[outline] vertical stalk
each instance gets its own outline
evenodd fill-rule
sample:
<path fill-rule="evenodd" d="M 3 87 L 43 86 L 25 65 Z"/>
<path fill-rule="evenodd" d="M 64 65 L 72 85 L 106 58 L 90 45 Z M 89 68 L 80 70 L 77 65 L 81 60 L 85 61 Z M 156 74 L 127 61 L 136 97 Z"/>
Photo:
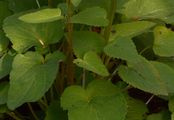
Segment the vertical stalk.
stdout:
<path fill-rule="evenodd" d="M 87 70 L 83 69 L 82 82 L 82 87 L 85 88 L 86 84 L 86 71 Z"/>
<path fill-rule="evenodd" d="M 108 16 L 107 17 L 109 21 L 109 25 L 105 28 L 104 35 L 105 40 L 106 44 L 108 43 L 111 30 L 114 17 L 116 9 L 116 0 L 111 0 L 110 7 L 108 8 L 110 8 L 108 12 Z"/>
<path fill-rule="evenodd" d="M 35 113 L 30 103 L 27 103 L 30 111 L 31 111 L 32 114 L 35 120 L 39 120 L 39 119 Z"/>
<path fill-rule="evenodd" d="M 41 7 L 39 1 L 40 0 L 36 0 L 36 2 L 38 6 L 39 9 Z"/>
<path fill-rule="evenodd" d="M 52 0 L 48 0 L 48 5 L 49 7 L 53 7 L 53 1 Z"/>
<path fill-rule="evenodd" d="M 66 0 L 67 6 L 68 6 L 67 21 L 67 27 L 66 25 L 67 33 L 67 41 L 68 45 L 67 50 L 67 69 L 66 67 L 67 73 L 67 84 L 70 85 L 74 84 L 74 67 L 73 60 L 74 60 L 73 56 L 72 41 L 73 23 L 72 25 L 71 20 L 71 18 L 73 14 L 72 5 L 71 0 Z"/>
<path fill-rule="evenodd" d="M 5 114 L 7 114 L 15 120 L 21 120 L 18 116 L 14 115 L 16 114 L 12 112 L 8 112 Z"/>
<path fill-rule="evenodd" d="M 107 19 L 109 20 L 109 24 L 108 25 L 105 29 L 104 32 L 105 44 L 107 44 L 109 40 L 110 34 L 112 28 L 112 24 L 114 19 L 116 8 L 116 3 L 117 5 L 116 0 L 110 0 L 110 8 L 109 6 L 110 10 L 109 8 L 108 13 Z M 110 57 L 108 57 L 105 55 L 103 55 L 102 58 L 106 66 L 109 62 L 110 60 Z"/>

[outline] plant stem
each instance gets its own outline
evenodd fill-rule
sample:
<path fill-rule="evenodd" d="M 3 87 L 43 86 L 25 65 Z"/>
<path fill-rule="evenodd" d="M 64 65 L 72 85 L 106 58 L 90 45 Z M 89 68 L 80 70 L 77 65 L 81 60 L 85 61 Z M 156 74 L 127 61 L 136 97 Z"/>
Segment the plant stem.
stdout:
<path fill-rule="evenodd" d="M 53 1 L 52 0 L 48 0 L 48 5 L 49 7 L 53 7 Z"/>
<path fill-rule="evenodd" d="M 108 80 L 111 81 L 114 76 L 114 74 L 115 76 L 118 71 L 119 65 L 113 72 L 109 78 Z"/>
<path fill-rule="evenodd" d="M 44 105 L 39 101 L 38 104 L 42 110 L 42 111 L 46 111 L 46 109 Z"/>
<path fill-rule="evenodd" d="M 40 0 L 36 0 L 36 2 L 38 6 L 38 8 L 41 8 L 39 1 Z"/>
<path fill-rule="evenodd" d="M 109 40 L 110 34 L 111 31 L 114 18 L 116 9 L 116 0 L 110 0 L 110 8 L 109 6 L 110 10 L 109 8 L 107 18 L 109 20 L 109 24 L 108 25 L 105 29 L 104 32 L 105 44 L 107 44 Z M 110 59 L 111 58 L 109 58 L 105 55 L 102 56 L 102 57 L 105 64 L 106 65 L 107 65 Z"/>
<path fill-rule="evenodd" d="M 48 106 L 41 98 L 39 101 L 46 109 Z"/>
<path fill-rule="evenodd" d="M 11 117 L 16 120 L 23 120 L 21 119 L 17 116 L 14 114 L 16 113 L 10 112 L 5 113 L 7 114 Z"/>
<path fill-rule="evenodd" d="M 147 50 L 151 48 L 153 46 L 149 46 L 145 47 L 142 51 L 141 50 L 139 54 L 141 55 Z"/>
<path fill-rule="evenodd" d="M 50 100 L 53 101 L 54 99 L 54 90 L 53 85 L 50 89 Z"/>
<path fill-rule="evenodd" d="M 109 25 L 105 28 L 104 35 L 106 45 L 107 44 L 109 40 L 110 34 L 112 28 L 112 24 L 114 19 L 116 8 L 116 0 L 111 0 L 110 8 L 108 12 L 108 16 L 107 17 L 109 21 Z"/>
<path fill-rule="evenodd" d="M 39 119 L 32 108 L 31 104 L 29 103 L 27 103 L 30 111 L 31 111 L 32 114 L 35 119 L 35 120 L 39 120 Z"/>
<path fill-rule="evenodd" d="M 43 97 L 43 100 L 46 105 L 47 107 L 48 105 L 47 99 L 45 94 Z"/>
<path fill-rule="evenodd" d="M 86 71 L 87 70 L 83 69 L 82 82 L 82 87 L 85 88 L 86 84 Z"/>
<path fill-rule="evenodd" d="M 74 84 L 74 68 L 73 59 L 74 61 L 73 55 L 72 40 L 73 24 L 71 22 L 71 17 L 73 14 L 72 5 L 71 0 L 66 0 L 67 5 L 68 7 L 67 22 L 67 28 L 66 26 L 67 32 L 67 43 L 68 41 L 67 56 L 68 56 L 67 59 L 67 69 L 66 67 L 67 73 L 67 84 L 70 85 Z"/>
<path fill-rule="evenodd" d="M 145 104 L 148 105 L 150 102 L 155 96 L 156 95 L 152 95 Z"/>

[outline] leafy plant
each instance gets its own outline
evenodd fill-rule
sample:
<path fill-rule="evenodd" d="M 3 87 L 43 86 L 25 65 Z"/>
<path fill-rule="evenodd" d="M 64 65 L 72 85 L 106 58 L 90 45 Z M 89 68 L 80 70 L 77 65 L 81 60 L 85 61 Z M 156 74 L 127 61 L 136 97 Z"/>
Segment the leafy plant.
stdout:
<path fill-rule="evenodd" d="M 65 0 L 67 1 L 59 0 L 0 0 L 0 119 L 4 120 L 8 119 L 21 120 L 59 120 L 149 120 L 167 120 L 174 119 L 174 110 L 173 106 L 174 100 L 174 51 L 174 25 L 174 0 Z"/>

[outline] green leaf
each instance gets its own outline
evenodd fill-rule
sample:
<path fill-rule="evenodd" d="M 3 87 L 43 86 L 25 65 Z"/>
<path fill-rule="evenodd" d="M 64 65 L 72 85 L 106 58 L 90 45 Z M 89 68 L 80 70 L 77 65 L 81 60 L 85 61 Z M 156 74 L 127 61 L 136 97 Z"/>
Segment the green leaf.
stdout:
<path fill-rule="evenodd" d="M 29 10 L 35 8 L 37 8 L 37 5 L 36 0 L 24 0 L 26 1 L 20 0 L 7 0 L 9 4 L 9 9 L 16 13 L 19 12 Z"/>
<path fill-rule="evenodd" d="M 148 109 L 145 103 L 139 100 L 137 100 L 133 98 L 128 97 L 127 104 L 128 102 L 128 112 L 126 116 L 126 119 L 124 120 L 144 120 L 145 118 L 145 116 L 148 111 Z"/>
<path fill-rule="evenodd" d="M 8 3 L 5 1 L 0 1 L 0 28 L 3 23 L 3 20 L 12 13 L 10 11 L 8 8 Z"/>
<path fill-rule="evenodd" d="M 108 0 L 82 0 L 79 6 L 77 7 L 81 10 L 92 7 L 94 7 L 98 6 L 105 9 L 106 10 L 108 10 L 110 6 L 110 1 Z"/>
<path fill-rule="evenodd" d="M 105 41 L 103 37 L 98 34 L 94 32 L 84 31 L 76 31 L 74 32 L 73 33 L 73 48 L 75 53 L 77 57 L 81 57 L 80 58 L 84 56 L 85 53 L 90 51 L 94 51 L 98 53 L 100 53 L 103 49 L 105 44 L 104 40 Z"/>
<path fill-rule="evenodd" d="M 57 21 L 48 23 L 32 24 L 26 23 L 19 20 L 17 18 L 25 13 L 21 13 L 19 14 L 15 14 L 12 16 L 6 18 L 4 22 L 5 22 L 3 28 L 5 32 L 7 37 L 10 38 L 11 41 L 13 45 L 13 47 L 16 51 L 21 53 L 26 51 L 33 46 L 43 47 L 43 48 L 49 45 L 49 44 L 53 44 L 59 42 L 60 39 L 62 38 L 64 30 L 63 29 L 63 24 L 61 21 Z"/>
<path fill-rule="evenodd" d="M 170 16 L 169 16 L 162 19 L 165 23 L 169 24 L 173 24 L 174 22 L 174 15 Z"/>
<path fill-rule="evenodd" d="M 4 32 L 0 30 L 0 52 L 4 51 L 4 49 L 5 51 L 8 46 L 9 42 L 9 41 L 7 37 L 5 36 Z"/>
<path fill-rule="evenodd" d="M 128 18 L 139 19 L 159 18 L 160 19 L 168 16 L 174 13 L 173 11 L 174 5 L 174 1 L 170 0 L 164 0 L 166 1 L 162 0 L 129 0 L 124 6 L 124 10 L 123 8 L 122 13 L 126 15 Z"/>
<path fill-rule="evenodd" d="M 112 41 L 117 37 L 131 37 L 131 38 L 141 34 L 145 32 L 146 32 L 155 25 L 155 23 L 147 21 L 136 21 L 132 22 L 118 24 L 113 26 L 112 31 L 114 31 L 117 33 L 112 33 L 110 37 L 110 41 Z"/>
<path fill-rule="evenodd" d="M 174 120 L 174 113 L 172 113 L 171 118 L 171 120 Z"/>
<path fill-rule="evenodd" d="M 0 97 L 1 95 L 0 100 L 0 105 L 5 104 L 6 104 L 7 100 L 8 93 L 9 87 L 9 83 L 5 82 L 1 82 L 0 85 Z"/>
<path fill-rule="evenodd" d="M 36 0 L 24 0 L 26 1 L 22 0 L 5 0 L 8 1 L 9 6 L 8 4 L 10 10 L 14 12 L 14 13 L 18 13 L 24 11 L 30 10 L 33 9 L 37 9 L 39 7 Z M 41 7 L 44 6 L 48 6 L 48 0 L 38 0 L 39 3 Z M 53 0 L 53 4 L 54 2 L 56 0 Z"/>
<path fill-rule="evenodd" d="M 169 29 L 165 28 L 167 27 L 161 26 L 159 26 L 155 28 L 154 31 L 155 40 L 154 41 L 153 49 L 155 53 L 156 54 L 160 56 L 171 57 L 169 56 L 174 56 L 174 52 L 173 54 L 174 48 L 174 40 L 173 42 L 174 36 L 174 32 Z"/>
<path fill-rule="evenodd" d="M 50 58 L 52 59 L 44 59 L 43 56 L 42 56 L 36 52 L 28 52 L 25 54 L 18 54 L 14 59 L 13 65 L 12 66 L 12 70 L 10 74 L 10 86 L 8 96 L 8 100 L 7 104 L 9 108 L 9 109 L 13 110 L 21 105 L 26 102 L 32 102 L 36 101 L 42 97 L 48 90 L 51 86 L 55 79 L 58 71 L 58 61 L 60 61 L 60 59 L 59 57 L 55 57 L 54 60 L 51 56 Z M 61 56 L 63 54 L 59 54 L 58 52 L 57 56 Z"/>
<path fill-rule="evenodd" d="M 1 79 L 10 73 L 11 69 L 14 56 L 9 54 L 4 54 L 0 59 L 0 79 Z"/>
<path fill-rule="evenodd" d="M 72 17 L 71 22 L 74 23 L 84 24 L 88 25 L 97 26 L 107 26 L 109 22 L 108 21 L 106 18 L 107 17 L 107 13 L 105 9 L 98 7 L 90 7 L 92 8 L 88 8 L 84 10 L 73 16 Z"/>
<path fill-rule="evenodd" d="M 79 5 L 82 0 L 71 0 L 72 4 L 76 7 Z"/>
<path fill-rule="evenodd" d="M 63 16 L 61 16 L 61 10 L 58 8 L 46 8 L 44 9 L 43 9 L 33 12 L 25 14 L 19 17 L 19 19 L 25 22 L 30 23 L 39 23 L 52 22 L 63 18 Z"/>
<path fill-rule="evenodd" d="M 165 64 L 169 66 L 174 69 L 174 59 L 171 57 L 159 57 L 157 60 L 157 61 Z"/>
<path fill-rule="evenodd" d="M 104 51 L 108 56 L 116 58 L 121 59 L 132 62 L 136 62 L 138 59 L 136 58 L 139 58 L 138 51 L 137 53 L 136 47 L 133 42 L 130 38 L 126 38 L 120 37 L 122 38 L 118 38 L 116 39 L 112 42 L 107 45 L 104 49 Z"/>
<path fill-rule="evenodd" d="M 94 52 L 90 51 L 91 52 L 88 52 L 85 54 L 83 59 L 78 58 L 74 60 L 74 63 L 78 66 L 86 69 L 93 72 L 98 74 L 102 76 L 108 76 L 109 74 L 108 70 L 107 69 L 103 63 L 102 62 L 102 61 L 98 55 Z"/>
<path fill-rule="evenodd" d="M 173 114 L 174 110 L 174 96 L 173 96 L 171 97 L 170 98 L 168 104 L 168 105 L 170 112 L 172 112 Z"/>
<path fill-rule="evenodd" d="M 63 108 L 68 110 L 68 114 L 69 120 L 124 120 L 127 110 L 126 102 L 124 97 L 119 91 L 111 82 L 103 80 L 96 80 L 98 81 L 94 81 L 89 84 L 86 90 L 85 90 L 82 88 L 77 86 L 73 86 L 66 88 L 61 98 L 61 105 Z M 98 90 L 99 87 L 101 91 Z M 79 96 L 74 96 L 74 95 L 78 95 Z M 101 89 L 104 88 L 104 90 Z M 78 87 L 78 92 L 77 90 Z M 80 96 L 79 94 L 80 91 Z"/>
<path fill-rule="evenodd" d="M 119 69 L 119 75 L 122 79 L 122 80 L 126 82 L 134 87 L 135 87 L 144 91 L 152 93 L 156 95 L 168 95 L 168 92 L 164 81 L 162 80 L 161 79 L 159 71 L 152 65 L 149 61 L 142 57 L 140 57 L 139 60 L 139 62 L 129 64 L 128 62 L 128 66 L 130 67 L 122 66 Z"/>
<path fill-rule="evenodd" d="M 86 92 L 82 87 L 78 86 L 71 86 L 67 88 L 66 88 L 62 96 L 61 101 L 61 106 L 66 110 L 73 108 L 73 107 L 85 104 L 88 100 L 89 102 L 89 100 L 88 96 Z"/>
<path fill-rule="evenodd" d="M 7 108 L 6 104 L 2 104 L 4 105 L 0 105 L 0 119 L 1 117 L 1 113 L 5 113 L 8 112 L 8 106 Z"/>
<path fill-rule="evenodd" d="M 170 113 L 167 111 L 163 111 L 159 113 L 150 114 L 147 118 L 147 120 L 172 120 L 170 117 Z"/>
<path fill-rule="evenodd" d="M 68 118 L 66 117 L 68 117 L 66 112 L 61 109 L 63 108 L 60 108 L 60 102 L 56 101 L 55 101 L 51 102 L 51 103 L 47 109 L 46 116 L 44 120 L 58 120 L 56 119 L 64 120 L 68 120 Z"/>
<path fill-rule="evenodd" d="M 166 64 L 154 61 L 151 61 L 151 64 L 158 70 L 160 77 L 161 80 L 164 81 L 167 88 L 167 90 L 169 94 L 174 94 L 174 89 L 173 84 L 174 86 L 174 80 L 173 82 L 174 78 L 174 75 L 173 77 L 174 73 L 174 70 L 167 65 Z"/>

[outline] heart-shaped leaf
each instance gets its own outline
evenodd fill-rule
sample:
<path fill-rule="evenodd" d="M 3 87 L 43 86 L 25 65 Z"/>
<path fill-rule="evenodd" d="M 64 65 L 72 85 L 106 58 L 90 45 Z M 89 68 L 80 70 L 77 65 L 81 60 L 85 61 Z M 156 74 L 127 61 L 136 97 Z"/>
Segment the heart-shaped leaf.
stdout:
<path fill-rule="evenodd" d="M 155 23 L 147 21 L 136 21 L 132 22 L 118 24 L 113 26 L 112 30 L 113 32 L 110 37 L 110 41 L 112 41 L 118 37 L 131 37 L 131 38 L 141 34 L 148 31 L 149 29 L 155 25 Z"/>
<path fill-rule="evenodd" d="M 127 108 L 125 99 L 124 97 L 116 87 L 109 81 L 101 80 L 96 80 L 98 81 L 94 81 L 89 84 L 86 90 L 82 88 L 79 86 L 73 86 L 66 88 L 61 98 L 61 105 L 64 109 L 68 110 L 68 114 L 69 120 L 102 120 L 124 120 L 127 112 Z M 99 91 L 98 89 L 99 87 Z"/>
<path fill-rule="evenodd" d="M 42 55 L 41 55 L 36 52 L 28 52 L 25 54 L 18 54 L 14 59 L 13 65 L 12 66 L 12 70 L 10 74 L 10 86 L 8 96 L 8 100 L 7 104 L 9 108 L 13 110 L 21 105 L 26 102 L 33 102 L 41 98 L 44 94 L 51 86 L 55 79 L 58 71 L 58 62 L 63 59 L 64 59 L 62 53 L 58 52 L 52 53 L 53 57 L 48 57 L 46 56 L 47 59 L 44 59 Z M 55 55 L 56 53 L 56 57 Z"/>
<path fill-rule="evenodd" d="M 122 37 L 115 39 L 115 40 L 107 45 L 104 49 L 104 51 L 108 56 L 121 59 L 131 62 L 135 62 L 139 59 L 136 58 L 139 58 L 138 51 L 137 53 L 136 47 L 131 39 L 126 37 L 127 38 L 123 37 Z"/>
<path fill-rule="evenodd" d="M 81 57 L 80 58 L 84 56 L 85 53 L 90 51 L 94 51 L 98 53 L 100 53 L 103 49 L 105 44 L 104 40 L 105 41 L 103 37 L 98 34 L 94 32 L 84 31 L 76 31 L 74 32 L 73 33 L 73 48 L 75 53 L 77 57 Z"/>
<path fill-rule="evenodd" d="M 102 61 L 98 55 L 94 52 L 90 51 L 91 52 L 88 52 L 85 54 L 83 59 L 78 58 L 74 60 L 74 63 L 78 66 L 86 69 L 93 72 L 98 74 L 102 76 L 108 76 L 109 74 L 109 73 L 105 66 L 102 62 Z"/>
<path fill-rule="evenodd" d="M 106 18 L 107 17 L 107 13 L 105 9 L 98 7 L 90 7 L 92 8 L 88 8 L 84 10 L 73 16 L 72 17 L 71 22 L 74 23 L 84 24 L 88 25 L 97 26 L 107 26 L 109 22 L 108 21 Z"/>
<path fill-rule="evenodd" d="M 39 23 L 52 22 L 63 18 L 63 16 L 61 16 L 61 10 L 58 8 L 46 8 L 44 9 L 43 9 L 33 12 L 25 14 L 19 17 L 19 19 L 25 22 L 30 23 Z"/>
<path fill-rule="evenodd" d="M 155 28 L 154 31 L 155 40 L 154 41 L 153 49 L 155 53 L 156 54 L 160 56 L 163 56 L 167 57 L 174 56 L 174 39 L 173 41 L 174 37 L 174 32 L 169 29 L 165 28 L 167 27 L 161 26 L 159 26 Z"/>
<path fill-rule="evenodd" d="M 62 38 L 63 34 L 63 23 L 60 21 L 58 21 L 47 23 L 34 24 L 26 23 L 17 18 L 25 13 L 18 13 L 20 14 L 15 14 L 11 16 L 6 18 L 4 22 L 3 28 L 5 32 L 7 37 L 11 39 L 10 40 L 13 44 L 13 48 L 17 51 L 21 53 L 26 51 L 33 46 L 43 47 L 43 48 L 51 44 L 58 42 Z"/>
<path fill-rule="evenodd" d="M 173 11 L 174 5 L 174 1 L 172 0 L 129 0 L 127 3 L 126 2 L 122 11 L 122 13 L 126 15 L 127 17 L 135 19 L 142 19 L 153 18 L 157 18 L 161 19 L 170 15 L 173 13 L 174 13 Z"/>
<path fill-rule="evenodd" d="M 128 63 L 128 67 L 124 66 L 122 66 L 119 68 L 119 72 L 118 72 L 120 76 L 124 81 L 137 88 L 145 91 L 148 92 L 152 93 L 156 95 L 168 95 L 167 86 L 166 88 L 165 82 L 166 81 L 162 80 L 159 72 L 149 61 L 142 57 L 139 57 L 138 62 L 132 63 Z"/>

